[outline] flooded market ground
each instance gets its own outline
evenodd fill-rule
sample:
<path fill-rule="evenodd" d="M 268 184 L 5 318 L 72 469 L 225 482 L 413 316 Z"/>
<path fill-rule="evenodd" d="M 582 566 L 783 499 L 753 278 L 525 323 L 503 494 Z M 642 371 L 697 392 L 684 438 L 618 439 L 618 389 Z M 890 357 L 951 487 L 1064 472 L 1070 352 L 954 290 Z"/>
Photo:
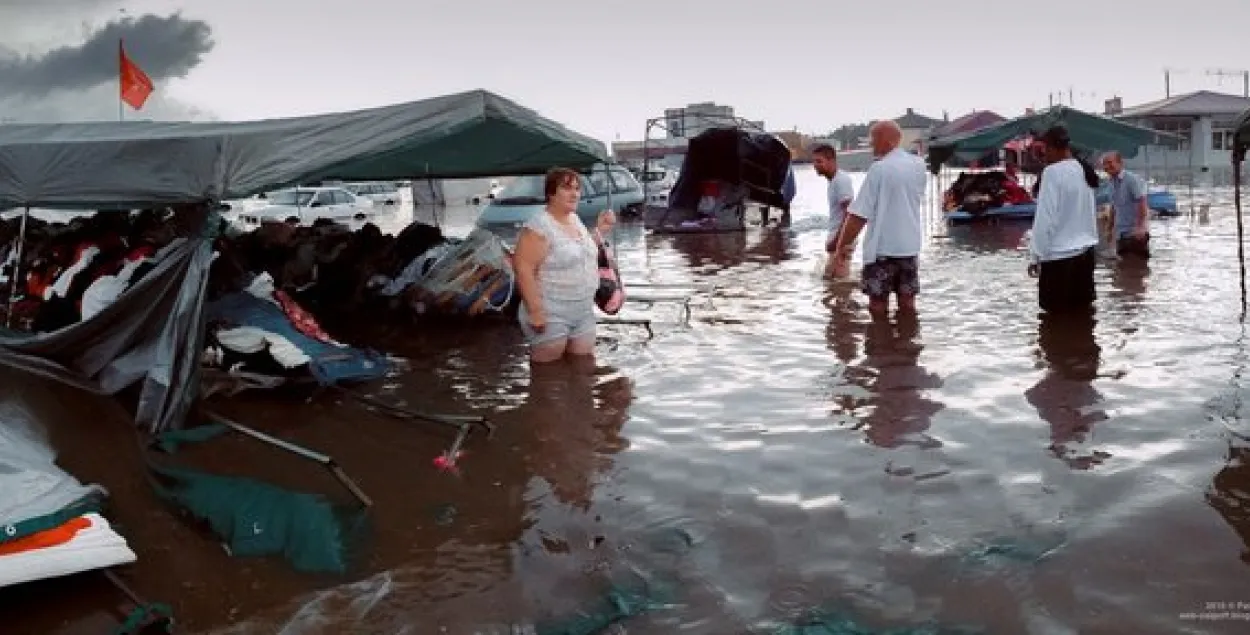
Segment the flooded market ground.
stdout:
<path fill-rule="evenodd" d="M 436 429 L 388 419 L 328 396 L 300 404 L 252 394 L 221 408 L 242 421 L 332 454 L 375 500 L 373 537 L 357 571 L 345 578 L 299 575 L 279 560 L 235 559 L 157 505 L 143 480 L 136 443 L 116 405 L 31 379 L 6 373 L 0 392 L 4 413 L 49 421 L 67 470 L 111 489 L 114 516 L 141 559 L 123 575 L 143 596 L 172 604 L 182 633 L 510 633 L 588 615 L 606 605 L 630 616 L 608 633 L 763 633 L 818 612 L 877 628 L 933 624 L 999 633 L 1244 633 L 1250 626 L 1250 469 L 1241 384 L 1246 361 L 1230 192 L 1207 193 L 1211 217 L 1155 221 L 1148 269 L 1105 261 L 1098 270 L 1098 315 L 1091 323 L 1041 323 L 1018 243 L 1027 225 L 934 229 L 923 256 L 919 320 L 873 324 L 852 286 L 821 281 L 824 180 L 803 169 L 793 230 L 659 238 L 625 226 L 619 232 L 621 267 L 628 280 L 699 285 L 688 322 L 673 302 L 629 311 L 654 318 L 654 339 L 635 326 L 602 326 L 597 369 L 565 369 L 531 377 L 518 330 L 505 326 L 481 330 L 361 325 L 362 333 L 341 335 L 412 359 L 412 370 L 373 390 L 431 411 L 488 414 L 499 428 L 494 440 L 471 439 L 458 475 L 439 472 L 431 464 L 449 440 Z M 89 575 L 0 593 L 3 633 L 89 633 L 121 600 L 102 580 Z M 319 469 L 242 438 L 226 437 L 195 451 L 205 465 L 339 496 L 334 482 Z M 652 603 L 642 607 L 621 589 L 645 592 Z M 473 216 L 460 215 L 451 226 L 466 229 Z"/>

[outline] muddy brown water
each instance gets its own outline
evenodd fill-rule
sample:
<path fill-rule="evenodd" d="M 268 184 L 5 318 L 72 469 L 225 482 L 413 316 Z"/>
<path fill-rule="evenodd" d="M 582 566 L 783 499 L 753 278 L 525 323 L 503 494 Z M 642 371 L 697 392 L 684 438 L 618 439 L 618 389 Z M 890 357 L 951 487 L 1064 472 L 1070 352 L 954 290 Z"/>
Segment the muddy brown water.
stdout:
<path fill-rule="evenodd" d="M 646 579 L 671 590 L 664 603 L 605 632 L 654 633 L 747 633 L 795 620 L 815 608 L 840 612 L 874 628 L 931 622 L 999 633 L 1236 633 L 1250 630 L 1250 469 L 1241 377 L 1246 363 L 1230 194 L 1210 191 L 1211 216 L 1156 221 L 1149 267 L 1104 261 L 1099 267 L 1097 317 L 1088 323 L 1041 323 L 1018 244 L 1026 226 L 935 228 L 924 249 L 919 320 L 873 324 L 857 292 L 819 279 L 824 182 L 804 169 L 793 231 L 650 238 L 635 228 L 619 229 L 621 265 L 628 279 L 699 286 L 687 322 L 673 302 L 628 310 L 654 319 L 655 338 L 636 327 L 603 326 L 596 369 L 565 368 L 531 377 L 518 330 L 505 326 L 481 330 L 363 324 L 351 337 L 411 359 L 412 369 L 369 390 L 434 412 L 485 413 L 500 427 L 494 440 L 471 439 L 458 476 L 439 472 L 431 464 L 449 438 L 435 428 L 389 419 L 327 396 L 306 404 L 254 393 L 219 406 L 241 421 L 332 454 L 375 500 L 373 539 L 357 570 L 345 577 L 299 575 L 278 559 L 237 559 L 158 505 L 142 479 L 134 437 L 116 403 L 7 372 L 0 387 L 2 412 L 46 422 L 68 471 L 110 488 L 114 519 L 141 559 L 120 573 L 144 596 L 172 604 L 182 633 L 502 633 L 593 606 L 615 582 Z M 99 576 L 87 575 L 0 591 L 0 633 L 106 633 L 123 601 Z M 316 467 L 238 436 L 219 439 L 189 452 L 198 464 L 342 497 L 333 480 Z M 472 223 L 468 213 L 452 218 L 453 231 Z"/>

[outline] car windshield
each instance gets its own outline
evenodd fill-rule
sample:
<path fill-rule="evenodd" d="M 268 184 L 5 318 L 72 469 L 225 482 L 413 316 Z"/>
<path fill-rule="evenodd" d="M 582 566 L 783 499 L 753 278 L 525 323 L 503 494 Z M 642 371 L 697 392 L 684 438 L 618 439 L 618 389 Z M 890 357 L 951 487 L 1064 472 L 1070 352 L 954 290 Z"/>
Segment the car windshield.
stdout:
<path fill-rule="evenodd" d="M 314 192 L 308 191 L 298 191 L 298 199 L 296 190 L 284 190 L 282 191 L 274 192 L 267 195 L 268 202 L 273 205 L 278 205 L 307 206 L 313 197 Z"/>
<path fill-rule="evenodd" d="M 503 203 L 532 204 L 545 203 L 546 200 L 544 190 L 545 177 L 538 175 L 517 177 L 496 196 L 496 202 Z"/>

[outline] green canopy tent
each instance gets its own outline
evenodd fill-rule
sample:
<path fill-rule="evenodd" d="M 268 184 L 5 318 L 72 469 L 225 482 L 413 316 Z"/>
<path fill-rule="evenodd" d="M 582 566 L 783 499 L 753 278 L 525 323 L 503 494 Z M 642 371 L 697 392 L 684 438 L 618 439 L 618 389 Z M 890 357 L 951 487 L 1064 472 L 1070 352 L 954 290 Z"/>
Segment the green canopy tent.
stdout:
<path fill-rule="evenodd" d="M 581 169 L 609 159 L 603 143 L 572 131 L 505 98 L 479 90 L 403 104 L 344 113 L 249 122 L 215 123 L 122 122 L 0 126 L 0 209 L 23 207 L 78 209 L 125 208 L 242 198 L 270 189 L 330 179 L 353 180 L 452 179 L 539 173 L 556 164 Z"/>
<path fill-rule="evenodd" d="M 115 209 L 206 203 L 247 196 L 275 188 L 328 179 L 369 181 L 415 178 L 444 179 L 540 173 L 554 165 L 585 169 L 609 160 L 605 146 L 498 95 L 479 90 L 403 104 L 344 113 L 241 123 L 193 123 L 125 122 L 0 126 L 0 208 Z M 203 294 L 212 257 L 209 234 L 183 239 L 159 258 L 155 269 L 98 316 L 55 332 L 34 334 L 0 332 L 0 364 L 39 374 L 100 394 L 113 394 L 139 381 L 143 383 L 136 423 L 154 433 L 180 427 L 195 393 L 203 320 Z M 206 228 L 216 227 L 203 204 L 194 222 Z"/>
<path fill-rule="evenodd" d="M 967 161 L 974 160 L 999 149 L 1011 140 L 1028 135 L 1039 136 L 1053 125 L 1062 125 L 1067 128 L 1075 150 L 1079 153 L 1116 151 L 1127 158 L 1135 157 L 1143 146 L 1174 143 L 1179 139 L 1168 134 L 1063 106 L 1056 106 L 1044 111 L 1012 119 L 984 129 L 932 140 L 928 148 L 928 164 L 932 174 L 939 174 L 942 165 L 955 158 Z"/>

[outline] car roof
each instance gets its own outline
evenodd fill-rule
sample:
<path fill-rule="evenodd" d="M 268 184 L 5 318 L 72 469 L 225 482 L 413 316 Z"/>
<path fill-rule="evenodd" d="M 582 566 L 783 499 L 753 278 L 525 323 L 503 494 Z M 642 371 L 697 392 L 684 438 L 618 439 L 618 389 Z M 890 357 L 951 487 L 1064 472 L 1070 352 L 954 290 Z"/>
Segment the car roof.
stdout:
<path fill-rule="evenodd" d="M 336 185 L 334 186 L 303 186 L 287 188 L 283 188 L 276 190 L 274 190 L 270 193 L 293 191 L 299 191 L 314 192 L 330 190 L 346 190 L 343 186 Z"/>

